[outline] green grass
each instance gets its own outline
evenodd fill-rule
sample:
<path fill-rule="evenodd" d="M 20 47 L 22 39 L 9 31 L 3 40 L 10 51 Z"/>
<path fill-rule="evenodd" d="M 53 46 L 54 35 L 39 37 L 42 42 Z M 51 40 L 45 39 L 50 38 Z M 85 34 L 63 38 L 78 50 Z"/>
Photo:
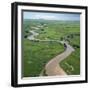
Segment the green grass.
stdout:
<path fill-rule="evenodd" d="M 37 37 L 37 38 L 42 39 L 48 38 L 49 39 L 59 39 L 60 41 L 61 37 L 65 37 L 66 35 L 79 32 L 79 26 L 76 26 L 71 23 L 73 22 L 66 24 L 66 22 L 62 22 L 64 23 L 62 25 L 61 22 L 55 23 L 56 22 L 51 22 L 46 26 L 48 27 L 44 27 L 44 31 L 41 31 L 40 35 L 38 36 Z"/>
<path fill-rule="evenodd" d="M 58 54 L 59 54 L 64 51 L 63 47 L 64 46 L 60 44 L 55 42 L 50 42 L 52 43 L 48 42 L 36 42 L 25 39 L 24 42 L 24 44 L 23 51 L 24 49 L 23 54 L 24 52 L 23 65 L 24 65 L 23 72 L 24 77 L 30 77 L 39 76 L 40 72 L 41 72 L 45 65 L 50 59 L 54 57 Z"/>
<path fill-rule="evenodd" d="M 60 65 L 65 71 L 68 75 L 79 75 L 80 73 L 80 62 L 79 51 L 81 50 L 77 49 L 76 48 L 75 52 L 74 52 L 63 61 L 60 63 Z M 71 65 L 73 67 L 73 71 L 72 68 L 70 67 Z M 70 66 L 67 65 L 68 63 L 69 65 Z M 78 52 L 78 53 L 77 54 L 77 52 Z M 66 63 L 67 63 L 67 64 L 66 65 Z"/>

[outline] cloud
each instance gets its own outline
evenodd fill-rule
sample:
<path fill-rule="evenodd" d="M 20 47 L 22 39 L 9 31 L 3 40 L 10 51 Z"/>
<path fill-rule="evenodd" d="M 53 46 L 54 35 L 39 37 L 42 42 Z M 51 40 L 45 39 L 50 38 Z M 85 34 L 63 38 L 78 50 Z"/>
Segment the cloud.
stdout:
<path fill-rule="evenodd" d="M 49 20 L 53 20 L 57 19 L 57 17 L 52 15 L 35 15 L 34 18 L 37 19 L 44 19 Z"/>

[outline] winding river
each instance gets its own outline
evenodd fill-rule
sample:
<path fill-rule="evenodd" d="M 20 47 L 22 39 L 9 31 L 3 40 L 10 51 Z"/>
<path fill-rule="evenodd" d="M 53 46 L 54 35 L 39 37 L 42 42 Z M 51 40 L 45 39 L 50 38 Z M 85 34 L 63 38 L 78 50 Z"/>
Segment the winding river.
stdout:
<path fill-rule="evenodd" d="M 36 42 L 36 40 L 44 42 L 42 41 L 50 41 L 59 42 L 64 45 L 65 43 L 66 47 L 66 48 L 64 52 L 60 54 L 53 58 L 46 64 L 44 69 L 46 74 L 49 76 L 62 75 L 67 75 L 65 71 L 61 68 L 59 63 L 70 55 L 74 50 L 74 48 L 70 45 L 67 43 L 69 42 L 56 40 L 51 40 L 47 39 L 49 40 L 44 40 L 36 39 L 35 37 L 39 35 L 40 34 L 34 31 L 36 30 L 31 30 L 30 33 L 32 34 L 27 37 L 29 40 L 35 40 Z M 41 71 L 40 76 L 43 76 L 43 72 L 42 73 Z"/>

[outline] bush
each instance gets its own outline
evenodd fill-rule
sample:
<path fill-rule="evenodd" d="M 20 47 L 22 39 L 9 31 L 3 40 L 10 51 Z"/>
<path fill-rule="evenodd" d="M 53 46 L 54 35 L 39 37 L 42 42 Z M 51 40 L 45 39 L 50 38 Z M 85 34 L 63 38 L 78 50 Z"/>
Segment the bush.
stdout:
<path fill-rule="evenodd" d="M 27 35 L 25 35 L 24 38 L 27 38 Z"/>
<path fill-rule="evenodd" d="M 73 47 L 77 48 L 81 48 L 79 47 L 81 46 L 73 44 Z"/>

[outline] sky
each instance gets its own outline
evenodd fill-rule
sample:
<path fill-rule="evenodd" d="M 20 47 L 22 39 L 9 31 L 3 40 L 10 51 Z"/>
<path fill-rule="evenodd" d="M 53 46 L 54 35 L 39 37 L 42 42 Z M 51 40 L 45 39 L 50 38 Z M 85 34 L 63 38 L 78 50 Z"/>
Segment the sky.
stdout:
<path fill-rule="evenodd" d="M 52 13 L 40 12 L 36 12 L 24 11 L 23 14 L 23 18 L 26 19 L 38 19 L 51 20 L 66 20 L 79 21 L 80 19 L 80 14 L 78 14 L 72 13 L 74 14 L 70 13 L 72 14 L 68 13 L 61 13 L 63 12 L 59 13 Z"/>

